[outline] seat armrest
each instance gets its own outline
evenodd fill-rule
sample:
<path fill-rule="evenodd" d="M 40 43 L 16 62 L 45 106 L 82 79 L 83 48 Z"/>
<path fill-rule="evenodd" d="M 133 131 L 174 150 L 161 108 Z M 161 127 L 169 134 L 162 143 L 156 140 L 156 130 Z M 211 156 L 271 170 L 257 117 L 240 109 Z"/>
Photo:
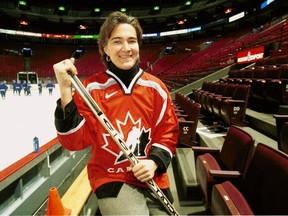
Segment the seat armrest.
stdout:
<path fill-rule="evenodd" d="M 178 121 L 179 126 L 184 126 L 182 125 L 187 126 L 191 125 L 196 123 L 194 122 L 196 121 L 192 121 L 180 119 Z"/>
<path fill-rule="evenodd" d="M 209 153 L 213 155 L 211 156 L 214 156 L 216 160 L 218 160 L 220 153 L 220 149 L 208 147 L 197 146 L 193 146 L 190 148 L 192 148 L 194 155 L 194 161 L 196 165 L 197 156 L 202 155 L 206 153 Z"/>
<path fill-rule="evenodd" d="M 231 99 L 233 98 L 228 96 L 227 96 L 223 96 L 218 99 L 224 100 Z"/>
<path fill-rule="evenodd" d="M 189 141 L 192 143 L 190 145 L 185 143 L 179 143 L 179 145 L 182 145 L 186 147 L 190 147 L 195 146 L 200 144 L 196 141 Z"/>
<path fill-rule="evenodd" d="M 230 99 L 226 99 L 228 100 L 224 100 L 230 103 L 228 104 L 243 104 L 246 102 L 243 100 L 238 100 Z"/>
<path fill-rule="evenodd" d="M 177 118 L 182 118 L 180 117 L 186 118 L 190 117 L 186 114 L 176 114 Z"/>
<path fill-rule="evenodd" d="M 216 148 L 209 147 L 197 146 L 193 146 L 192 149 L 194 152 L 201 152 L 202 154 L 207 153 L 220 153 L 220 149 Z"/>
<path fill-rule="evenodd" d="M 287 120 L 288 122 L 288 115 L 284 115 L 276 114 L 272 116 L 277 120 L 277 119 L 282 120 Z"/>
<path fill-rule="evenodd" d="M 178 108 L 174 108 L 175 112 L 180 112 L 180 113 L 185 111 L 182 109 L 182 107 Z"/>
<path fill-rule="evenodd" d="M 215 179 L 215 184 L 222 183 L 225 181 L 229 181 L 235 185 L 238 185 L 241 180 L 242 175 L 239 171 L 221 170 L 209 170 L 209 174 Z"/>
<path fill-rule="evenodd" d="M 231 178 L 239 178 L 241 175 L 242 174 L 238 171 L 222 170 L 209 170 L 210 175 L 214 176 L 212 177 Z"/>

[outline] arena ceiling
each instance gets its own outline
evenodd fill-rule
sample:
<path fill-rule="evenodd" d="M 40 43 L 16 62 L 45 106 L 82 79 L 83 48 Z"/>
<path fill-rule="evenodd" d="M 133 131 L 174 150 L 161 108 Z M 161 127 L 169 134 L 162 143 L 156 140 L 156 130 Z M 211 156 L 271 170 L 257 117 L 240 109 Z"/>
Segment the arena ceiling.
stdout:
<path fill-rule="evenodd" d="M 86 34 L 97 34 L 100 26 L 107 15 L 113 11 L 123 8 L 128 10 L 125 12 L 138 18 L 145 32 L 162 31 L 179 29 L 184 28 L 190 28 L 212 22 L 230 15 L 224 14 L 224 9 L 232 8 L 232 14 L 245 10 L 252 13 L 259 5 L 264 0 L 191 0 L 191 5 L 183 6 L 187 0 L 46 0 L 24 0 L 26 6 L 20 8 L 18 0 L 13 1 L 5 0 L 1 0 L 0 13 L 0 28 L 17 30 L 19 29 L 36 32 L 67 34 L 75 34 L 79 33 Z M 22 20 L 27 20 L 28 26 L 23 26 L 18 23 Z M 156 13 L 151 9 L 155 6 L 160 6 L 160 10 Z M 66 11 L 59 11 L 59 6 L 63 6 Z M 98 13 L 94 12 L 95 7 L 102 10 Z M 79 29 L 80 24 L 86 26 L 86 29 Z M 179 21 L 185 22 L 179 25 Z"/>

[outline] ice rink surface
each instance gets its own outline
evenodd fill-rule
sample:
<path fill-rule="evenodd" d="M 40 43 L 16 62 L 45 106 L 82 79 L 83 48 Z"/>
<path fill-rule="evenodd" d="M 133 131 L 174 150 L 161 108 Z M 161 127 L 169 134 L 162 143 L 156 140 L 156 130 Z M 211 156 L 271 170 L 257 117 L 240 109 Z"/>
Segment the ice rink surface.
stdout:
<path fill-rule="evenodd" d="M 34 151 L 33 143 L 33 139 L 35 136 L 39 138 L 39 145 L 42 146 L 51 140 L 56 137 L 56 130 L 54 126 L 54 111 L 56 106 L 56 102 L 59 97 L 59 88 L 54 89 L 52 97 L 49 95 L 47 89 L 43 88 L 42 95 L 39 95 L 37 89 L 31 90 L 31 96 L 25 96 L 23 91 L 21 92 L 21 96 L 12 94 L 14 93 L 10 90 L 8 91 L 5 99 L 0 98 L 0 143 L 1 147 L 0 156 L 0 171 L 30 153 Z"/>

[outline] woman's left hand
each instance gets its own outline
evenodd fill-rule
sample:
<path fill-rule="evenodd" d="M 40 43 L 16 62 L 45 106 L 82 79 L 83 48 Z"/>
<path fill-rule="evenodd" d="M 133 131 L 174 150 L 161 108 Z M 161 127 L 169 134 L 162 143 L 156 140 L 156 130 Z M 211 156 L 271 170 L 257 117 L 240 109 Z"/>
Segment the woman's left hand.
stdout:
<path fill-rule="evenodd" d="M 139 160 L 139 163 L 132 167 L 132 166 L 129 167 L 129 171 L 132 171 L 137 179 L 142 182 L 146 182 L 150 180 L 154 177 L 155 172 L 158 166 L 157 165 L 153 160 L 147 159 L 149 160 Z"/>

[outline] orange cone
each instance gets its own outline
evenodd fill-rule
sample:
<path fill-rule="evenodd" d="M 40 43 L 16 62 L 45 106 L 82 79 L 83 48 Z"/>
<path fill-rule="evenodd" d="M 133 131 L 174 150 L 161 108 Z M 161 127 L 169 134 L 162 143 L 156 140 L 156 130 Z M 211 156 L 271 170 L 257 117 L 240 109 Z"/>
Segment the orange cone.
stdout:
<path fill-rule="evenodd" d="M 54 216 L 59 215 L 57 216 L 71 215 L 71 211 L 73 210 L 65 208 L 62 204 L 58 191 L 56 187 L 51 187 L 53 188 L 50 188 L 47 207 L 46 214 L 46 216 Z"/>

